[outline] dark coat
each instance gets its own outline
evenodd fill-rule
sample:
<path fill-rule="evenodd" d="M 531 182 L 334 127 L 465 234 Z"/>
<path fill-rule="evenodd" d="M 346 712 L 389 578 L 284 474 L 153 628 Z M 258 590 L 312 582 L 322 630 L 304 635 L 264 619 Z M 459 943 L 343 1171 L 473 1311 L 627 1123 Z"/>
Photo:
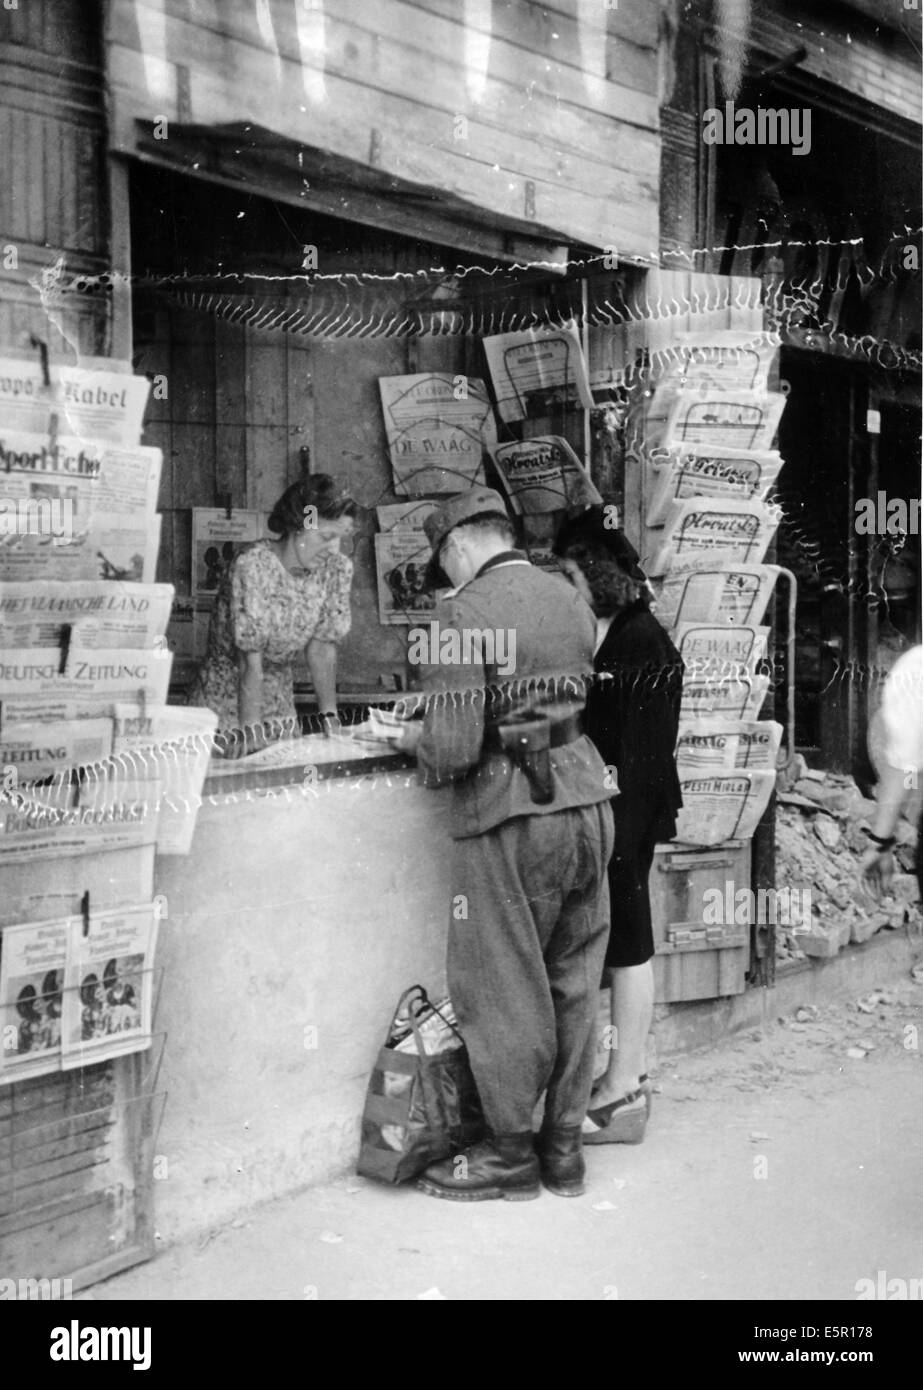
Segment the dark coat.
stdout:
<path fill-rule="evenodd" d="M 640 599 L 615 617 L 593 662 L 597 676 L 586 707 L 585 729 L 598 748 L 606 765 L 616 767 L 619 793 L 613 800 L 616 832 L 616 855 L 629 852 L 648 836 L 667 841 L 675 835 L 677 810 L 683 805 L 675 757 L 682 689 L 683 661 L 665 630 Z"/>

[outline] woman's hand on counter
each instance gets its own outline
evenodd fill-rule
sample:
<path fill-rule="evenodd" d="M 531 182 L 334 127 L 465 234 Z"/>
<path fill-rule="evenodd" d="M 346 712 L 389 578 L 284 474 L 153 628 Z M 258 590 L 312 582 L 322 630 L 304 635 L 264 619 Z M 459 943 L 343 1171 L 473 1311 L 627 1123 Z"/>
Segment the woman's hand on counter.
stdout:
<path fill-rule="evenodd" d="M 215 744 L 217 753 L 224 758 L 231 760 L 245 757 L 267 746 L 271 741 L 262 723 L 220 732 L 215 735 Z"/>

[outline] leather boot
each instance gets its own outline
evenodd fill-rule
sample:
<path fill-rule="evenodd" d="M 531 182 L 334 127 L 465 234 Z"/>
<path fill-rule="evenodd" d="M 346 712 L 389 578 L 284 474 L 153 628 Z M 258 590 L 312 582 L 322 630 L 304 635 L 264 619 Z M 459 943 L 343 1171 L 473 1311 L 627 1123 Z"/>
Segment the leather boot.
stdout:
<path fill-rule="evenodd" d="M 458 1154 L 430 1165 L 417 1180 L 418 1188 L 429 1195 L 456 1201 L 477 1201 L 493 1199 L 529 1200 L 540 1196 L 540 1169 L 533 1145 L 533 1134 L 529 1132 L 503 1135 L 488 1133 L 484 1140 Z"/>
<path fill-rule="evenodd" d="M 585 1162 L 582 1152 L 582 1131 L 580 1126 L 543 1129 L 538 1137 L 536 1146 L 540 1165 L 542 1182 L 549 1191 L 559 1196 L 572 1197 L 583 1195 L 585 1189 Z"/>

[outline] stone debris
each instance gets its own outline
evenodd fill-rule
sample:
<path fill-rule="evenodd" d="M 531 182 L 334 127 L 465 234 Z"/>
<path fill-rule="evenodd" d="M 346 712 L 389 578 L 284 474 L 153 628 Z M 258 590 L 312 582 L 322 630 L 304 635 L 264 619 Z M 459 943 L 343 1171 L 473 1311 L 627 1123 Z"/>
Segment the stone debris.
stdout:
<path fill-rule="evenodd" d="M 776 926 L 776 951 L 779 962 L 836 955 L 847 943 L 861 943 L 882 929 L 902 927 L 906 922 L 919 927 L 921 921 L 915 874 L 915 808 L 909 808 L 909 818 L 902 818 L 896 831 L 895 874 L 888 897 L 876 902 L 860 879 L 859 865 L 871 842 L 861 828 L 872 823 L 876 802 L 864 797 L 851 777 L 808 768 L 800 754 L 780 777 L 776 822 L 776 889 L 811 890 L 812 920 L 810 931 L 792 930 L 797 923 Z"/>

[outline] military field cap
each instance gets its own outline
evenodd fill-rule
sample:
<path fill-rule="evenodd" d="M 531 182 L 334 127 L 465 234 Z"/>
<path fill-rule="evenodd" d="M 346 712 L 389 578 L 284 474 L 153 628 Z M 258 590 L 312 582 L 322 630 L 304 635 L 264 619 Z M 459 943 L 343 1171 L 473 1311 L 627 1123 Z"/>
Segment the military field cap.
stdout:
<path fill-rule="evenodd" d="M 494 514 L 508 521 L 506 508 L 502 497 L 495 490 L 484 487 L 476 487 L 467 491 L 450 497 L 426 517 L 423 524 L 433 552 L 437 551 L 448 533 L 458 525 L 477 516 Z"/>
<path fill-rule="evenodd" d="M 449 580 L 442 570 L 438 558 L 439 548 L 451 530 L 461 524 L 476 517 L 493 515 L 505 521 L 509 520 L 504 501 L 499 492 L 485 487 L 475 487 L 465 492 L 449 497 L 424 519 L 423 527 L 432 548 L 432 554 L 427 566 L 424 579 L 425 588 L 431 590 L 448 586 Z"/>
<path fill-rule="evenodd" d="M 622 530 L 606 524 L 606 513 L 603 505 L 595 505 L 574 517 L 563 522 L 557 536 L 554 547 L 555 554 L 562 557 L 570 547 L 581 543 L 596 546 L 606 551 L 616 562 L 625 574 L 639 583 L 646 583 L 647 577 L 640 565 L 640 558 L 637 552 Z"/>

